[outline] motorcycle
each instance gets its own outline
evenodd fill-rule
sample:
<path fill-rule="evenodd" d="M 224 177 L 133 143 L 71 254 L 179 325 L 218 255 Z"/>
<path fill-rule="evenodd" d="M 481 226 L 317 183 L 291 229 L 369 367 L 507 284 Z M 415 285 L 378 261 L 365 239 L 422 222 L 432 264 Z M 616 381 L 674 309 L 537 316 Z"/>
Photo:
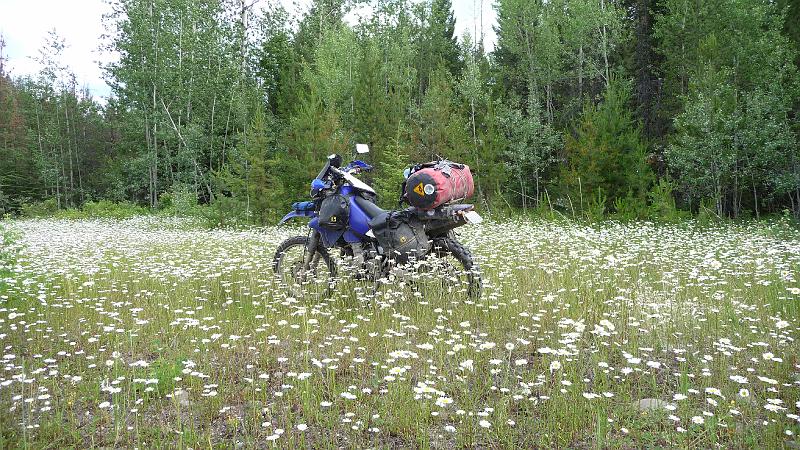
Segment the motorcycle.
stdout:
<path fill-rule="evenodd" d="M 292 204 L 293 210 L 281 218 L 280 225 L 294 218 L 310 219 L 308 234 L 288 238 L 278 246 L 273 261 L 273 271 L 294 297 L 312 292 L 326 296 L 333 292 L 339 267 L 330 250 L 338 249 L 343 266 L 351 271 L 353 279 L 370 281 L 376 290 L 380 285 L 397 283 L 413 287 L 416 296 L 427 295 L 426 289 L 466 294 L 471 299 L 480 298 L 482 286 L 478 265 L 467 248 L 459 242 L 453 230 L 463 225 L 483 221 L 472 204 L 445 204 L 425 210 L 411 206 L 403 210 L 387 211 L 375 204 L 377 192 L 354 175 L 373 170 L 372 166 L 357 158 L 342 168 L 342 157 L 332 153 L 311 185 L 310 200 Z M 363 154 L 370 150 L 365 144 L 356 144 L 356 153 Z M 408 178 L 409 168 L 403 174 Z"/>

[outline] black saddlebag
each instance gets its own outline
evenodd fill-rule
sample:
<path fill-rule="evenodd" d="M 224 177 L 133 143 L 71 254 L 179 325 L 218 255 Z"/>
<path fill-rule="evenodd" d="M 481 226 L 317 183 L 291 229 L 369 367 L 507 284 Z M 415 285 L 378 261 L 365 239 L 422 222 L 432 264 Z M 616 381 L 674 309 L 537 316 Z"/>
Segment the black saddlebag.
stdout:
<path fill-rule="evenodd" d="M 343 195 L 335 194 L 327 197 L 321 202 L 319 214 L 319 221 L 320 225 L 330 230 L 340 231 L 347 228 L 349 220 L 349 199 Z"/>
<path fill-rule="evenodd" d="M 379 243 L 389 257 L 400 263 L 405 263 L 412 259 L 419 260 L 427 254 L 430 248 L 430 243 L 424 229 L 424 225 L 418 218 L 406 211 L 389 211 L 370 220 L 369 225 Z"/>

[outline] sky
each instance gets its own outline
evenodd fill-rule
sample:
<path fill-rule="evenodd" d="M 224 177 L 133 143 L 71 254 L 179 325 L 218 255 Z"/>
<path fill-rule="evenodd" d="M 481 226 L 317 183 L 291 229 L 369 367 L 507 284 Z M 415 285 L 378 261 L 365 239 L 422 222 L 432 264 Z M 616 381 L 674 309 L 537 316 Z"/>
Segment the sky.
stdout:
<path fill-rule="evenodd" d="M 34 75 L 39 69 L 39 65 L 32 58 L 36 58 L 49 30 L 55 29 L 59 36 L 65 39 L 67 47 L 64 51 L 64 61 L 75 74 L 80 85 L 88 87 L 91 94 L 99 99 L 109 96 L 110 89 L 103 79 L 103 74 L 99 65 L 113 60 L 113 55 L 100 50 L 104 28 L 102 16 L 110 9 L 104 0 L 0 0 L 0 32 L 6 43 L 4 54 L 7 70 L 13 76 Z M 456 19 L 456 35 L 461 36 L 466 32 L 479 31 L 482 12 L 485 49 L 492 51 L 496 39 L 493 28 L 496 18 L 492 5 L 493 0 L 452 0 L 453 8 Z M 289 11 L 305 11 L 312 0 L 261 0 L 261 3 L 282 2 Z"/>

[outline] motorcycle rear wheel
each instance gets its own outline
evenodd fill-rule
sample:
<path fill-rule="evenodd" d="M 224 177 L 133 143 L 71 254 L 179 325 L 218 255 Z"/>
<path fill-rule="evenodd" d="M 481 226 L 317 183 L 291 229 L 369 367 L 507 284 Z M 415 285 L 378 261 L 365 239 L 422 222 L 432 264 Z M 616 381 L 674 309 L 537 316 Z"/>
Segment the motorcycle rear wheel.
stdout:
<path fill-rule="evenodd" d="M 415 284 L 417 290 L 426 290 L 428 286 L 433 289 L 446 290 L 452 292 L 465 292 L 468 299 L 477 300 L 482 296 L 482 281 L 478 265 L 468 249 L 455 239 L 449 237 L 435 238 L 429 255 L 436 258 L 428 258 L 419 265 L 423 278 L 428 277 L 427 282 L 419 279 Z"/>

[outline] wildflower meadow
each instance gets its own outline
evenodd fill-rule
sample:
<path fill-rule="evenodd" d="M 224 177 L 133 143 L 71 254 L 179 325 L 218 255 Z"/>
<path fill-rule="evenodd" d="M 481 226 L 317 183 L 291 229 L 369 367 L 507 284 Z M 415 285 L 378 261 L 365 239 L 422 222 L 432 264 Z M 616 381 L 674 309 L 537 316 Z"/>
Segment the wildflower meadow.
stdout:
<path fill-rule="evenodd" d="M 602 223 L 597 225 L 516 220 L 465 227 L 460 237 L 479 262 L 483 280 L 483 297 L 471 300 L 456 289 L 418 292 L 402 281 L 383 280 L 376 286 L 342 277 L 330 295 L 297 295 L 272 274 L 272 255 L 280 241 L 306 230 L 289 227 L 236 231 L 200 229 L 184 219 L 141 217 L 124 220 L 22 220 L 1 222 L 3 243 L 0 253 L 0 447 L 45 448 L 265 448 L 463 448 L 796 448 L 800 439 L 800 231 L 778 230 L 766 224 L 702 226 L 694 223 L 674 225 Z"/>

